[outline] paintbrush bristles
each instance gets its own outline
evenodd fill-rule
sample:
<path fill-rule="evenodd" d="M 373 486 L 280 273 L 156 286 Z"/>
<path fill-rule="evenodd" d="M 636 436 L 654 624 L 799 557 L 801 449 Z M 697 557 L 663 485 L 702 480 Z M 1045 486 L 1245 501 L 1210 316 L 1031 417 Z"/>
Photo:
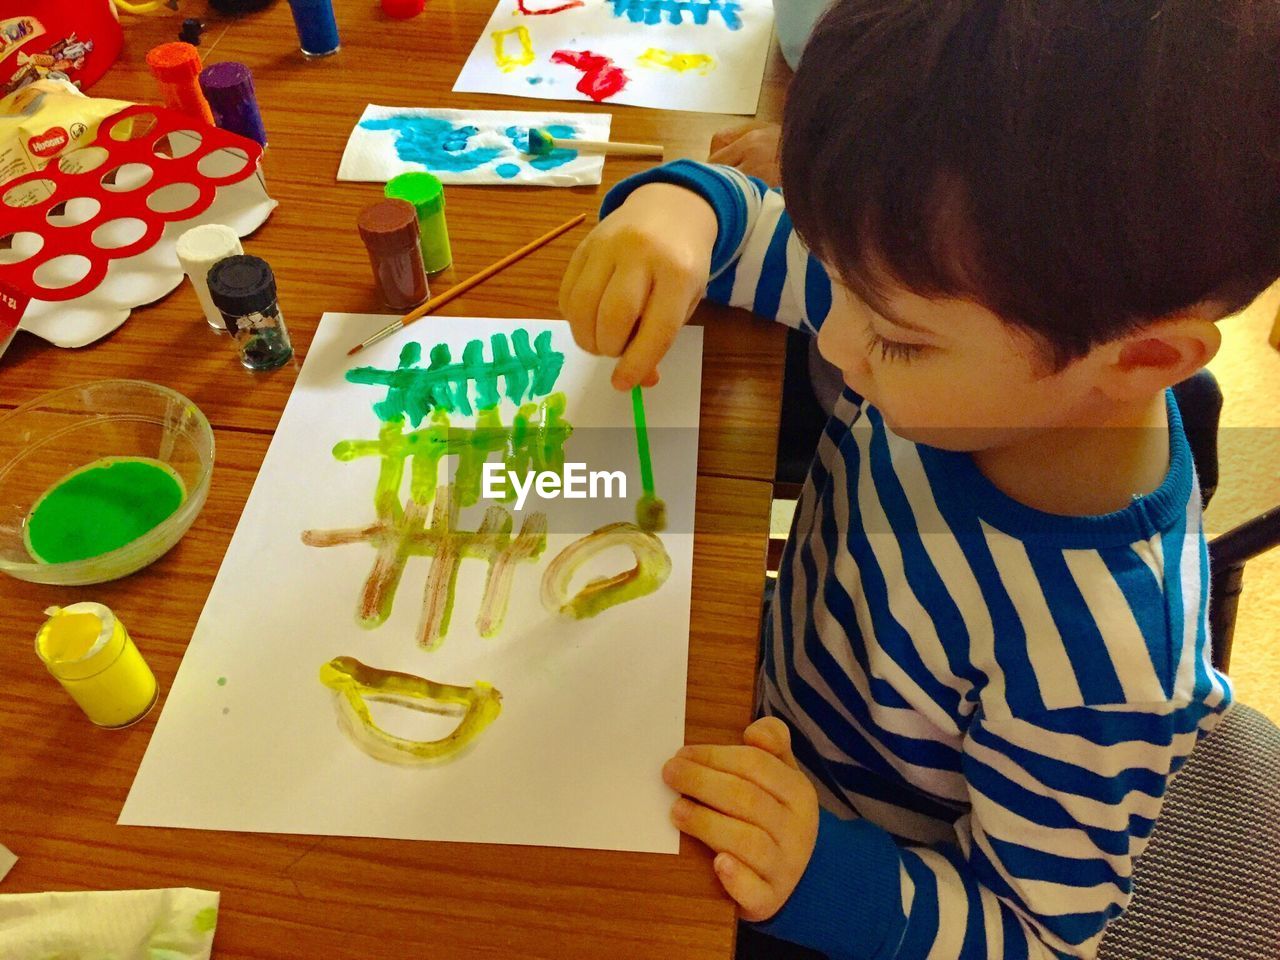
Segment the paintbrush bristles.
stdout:
<path fill-rule="evenodd" d="M 352 356 L 359 352 L 366 347 L 372 345 L 389 336 L 401 327 L 403 323 L 401 319 L 398 319 L 379 330 L 366 340 L 356 345 L 347 352 L 347 356 Z"/>

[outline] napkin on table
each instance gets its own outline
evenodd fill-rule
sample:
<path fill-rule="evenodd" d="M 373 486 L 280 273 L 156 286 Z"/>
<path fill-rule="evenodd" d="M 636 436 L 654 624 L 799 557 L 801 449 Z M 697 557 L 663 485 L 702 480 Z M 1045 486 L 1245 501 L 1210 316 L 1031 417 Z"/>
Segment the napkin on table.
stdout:
<path fill-rule="evenodd" d="M 49 957 L 70 960 L 200 960 L 209 960 L 216 926 L 219 892 L 186 888 L 92 892 L 56 892 L 0 895 L 0 956 L 8 960 L 44 960 Z"/>

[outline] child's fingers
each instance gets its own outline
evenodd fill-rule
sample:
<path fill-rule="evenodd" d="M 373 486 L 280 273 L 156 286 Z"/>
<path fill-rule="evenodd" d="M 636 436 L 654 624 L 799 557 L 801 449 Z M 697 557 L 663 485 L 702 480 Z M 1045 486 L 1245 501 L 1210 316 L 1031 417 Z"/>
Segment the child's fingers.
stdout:
<path fill-rule="evenodd" d="M 749 922 L 763 920 L 772 915 L 772 908 L 775 898 L 772 888 L 759 874 L 727 852 L 721 852 L 713 859 L 713 868 L 722 885 L 731 898 L 738 903 L 742 917 Z"/>
<path fill-rule="evenodd" d="M 719 164 L 729 166 L 735 166 L 743 160 L 746 154 L 747 144 L 747 139 L 744 135 L 716 150 L 709 156 L 708 163 Z"/>
<path fill-rule="evenodd" d="M 669 349 L 679 330 L 689 315 L 689 295 L 683 291 L 681 284 L 656 278 L 633 338 L 623 351 L 612 377 L 612 383 L 618 390 L 627 390 L 644 381 L 654 373 L 659 362 Z"/>
<path fill-rule="evenodd" d="M 593 354 L 598 353 L 596 338 L 597 334 L 597 317 L 600 301 L 614 273 L 615 265 L 613 258 L 605 256 L 589 256 L 581 270 L 574 286 L 568 295 L 562 309 L 570 324 L 575 341 L 585 351 Z"/>
<path fill-rule="evenodd" d="M 749 128 L 740 125 L 735 127 L 720 130 L 713 134 L 709 147 L 709 154 L 712 156 L 743 136 Z"/>
<path fill-rule="evenodd" d="M 788 804 L 788 797 L 794 792 L 792 779 L 794 774 L 774 756 L 753 746 L 728 746 L 693 745 L 684 747 L 676 753 L 677 757 L 747 780 L 774 797 L 779 803 Z"/>
<path fill-rule="evenodd" d="M 673 757 L 663 766 L 663 779 L 673 789 L 730 817 L 759 826 L 778 843 L 782 835 L 787 810 L 776 798 L 755 784 L 737 776 L 678 757 Z"/>
<path fill-rule="evenodd" d="M 615 270 L 600 301 L 596 316 L 596 351 L 603 356 L 617 357 L 621 355 L 632 335 L 644 309 L 652 286 L 652 278 L 648 271 L 634 267 L 628 268 L 624 266 Z"/>
<path fill-rule="evenodd" d="M 745 744 L 764 750 L 786 763 L 791 767 L 798 770 L 799 766 L 791 749 L 791 740 L 789 728 L 782 720 L 776 717 L 769 716 L 761 718 L 750 725 L 744 733 L 743 738 Z"/>
<path fill-rule="evenodd" d="M 720 130 L 713 135 L 710 143 L 709 152 L 713 154 L 742 138 L 749 133 L 764 126 L 769 126 L 765 122 L 754 120 L 733 127 Z"/>
<path fill-rule="evenodd" d="M 572 255 L 561 282 L 558 303 L 562 316 L 568 318 L 568 305 L 571 301 L 570 295 L 574 289 L 588 256 L 590 245 L 590 236 L 578 244 Z"/>
<path fill-rule="evenodd" d="M 671 818 L 674 825 L 683 832 L 701 841 L 717 852 L 727 851 L 761 875 L 768 875 L 772 872 L 777 856 L 777 847 L 772 838 L 759 827 L 734 819 L 682 796 L 672 807 Z"/>

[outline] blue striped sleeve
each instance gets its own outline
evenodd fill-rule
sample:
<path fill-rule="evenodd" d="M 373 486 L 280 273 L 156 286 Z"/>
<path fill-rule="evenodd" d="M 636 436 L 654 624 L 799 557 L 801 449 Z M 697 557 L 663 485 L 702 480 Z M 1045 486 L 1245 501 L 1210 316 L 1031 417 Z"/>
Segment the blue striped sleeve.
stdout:
<path fill-rule="evenodd" d="M 955 823 L 957 842 L 925 847 L 902 842 L 866 820 L 842 820 L 822 811 L 817 844 L 805 874 L 781 911 L 759 927 L 765 932 L 816 949 L 836 960 L 980 960 L 990 957 L 1093 958 L 1105 926 L 1125 909 L 1130 898 L 1133 861 L 1145 847 L 1171 776 L 1198 739 L 1203 704 L 1158 704 L 1048 709 L 1042 718 L 976 719 L 965 739 L 963 772 L 969 787 L 971 813 Z"/>
<path fill-rule="evenodd" d="M 832 282 L 824 266 L 806 250 L 784 210 L 781 193 L 733 168 L 679 160 L 624 179 L 607 193 L 601 208 L 602 219 L 614 211 L 639 187 L 658 182 L 681 186 L 701 196 L 714 209 L 719 227 L 713 251 L 707 297 L 715 302 L 750 310 L 755 314 L 815 334 L 831 308 Z"/>

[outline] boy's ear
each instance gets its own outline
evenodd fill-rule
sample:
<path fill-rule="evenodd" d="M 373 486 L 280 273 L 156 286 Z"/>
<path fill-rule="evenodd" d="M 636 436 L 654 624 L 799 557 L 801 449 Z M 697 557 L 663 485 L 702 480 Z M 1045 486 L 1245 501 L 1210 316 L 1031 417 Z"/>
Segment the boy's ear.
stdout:
<path fill-rule="evenodd" d="M 1099 387 L 1115 400 L 1128 401 L 1145 399 L 1185 379 L 1206 365 L 1216 354 L 1222 342 L 1219 327 L 1205 315 L 1185 315 L 1156 322 L 1104 346 L 1106 357 L 1101 370 Z"/>

